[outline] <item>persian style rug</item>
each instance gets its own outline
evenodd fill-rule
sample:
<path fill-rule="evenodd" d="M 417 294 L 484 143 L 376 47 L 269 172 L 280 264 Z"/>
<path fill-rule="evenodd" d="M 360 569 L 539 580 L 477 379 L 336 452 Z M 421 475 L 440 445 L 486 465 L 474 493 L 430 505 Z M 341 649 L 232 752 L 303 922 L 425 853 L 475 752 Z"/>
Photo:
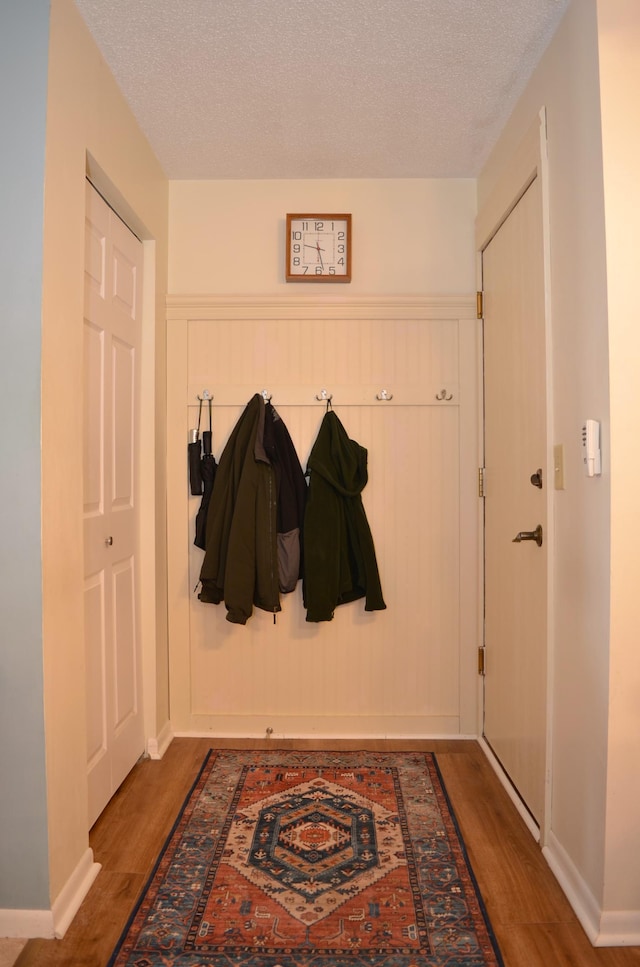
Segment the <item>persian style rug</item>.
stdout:
<path fill-rule="evenodd" d="M 109 967 L 500 967 L 502 962 L 434 756 L 422 753 L 210 751 L 166 843 L 141 898 L 110 961 Z"/>

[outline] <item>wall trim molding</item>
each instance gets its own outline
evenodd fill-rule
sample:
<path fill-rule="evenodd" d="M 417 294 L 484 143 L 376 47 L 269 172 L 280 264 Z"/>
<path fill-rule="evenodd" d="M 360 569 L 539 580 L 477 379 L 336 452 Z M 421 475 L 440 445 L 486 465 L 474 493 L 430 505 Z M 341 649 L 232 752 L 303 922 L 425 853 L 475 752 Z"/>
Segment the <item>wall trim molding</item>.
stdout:
<path fill-rule="evenodd" d="M 274 729 L 270 736 L 274 741 L 294 738 L 304 740 L 309 739 L 320 742 L 331 741 L 337 739 L 364 741 L 386 739 L 392 741 L 403 741 L 407 740 L 418 741 L 478 741 L 478 737 L 474 734 L 450 733 L 446 732 L 438 733 L 426 732 L 421 734 L 411 731 L 404 732 L 400 731 L 392 733 L 388 731 L 373 732 L 362 730 L 353 730 L 347 733 L 340 729 L 339 734 L 328 731 L 322 733 L 315 731 L 287 733 Z M 182 730 L 175 733 L 175 738 L 209 738 L 213 741 L 217 739 L 265 739 L 265 731 L 235 730 L 228 731 L 205 729 Z"/>
<path fill-rule="evenodd" d="M 194 318 L 200 315 L 208 319 L 248 318 L 255 319 L 299 318 L 302 310 L 306 319 L 320 318 L 324 319 L 339 318 L 346 312 L 350 319 L 423 318 L 433 317 L 458 319 L 476 315 L 476 294 L 467 293 L 457 296 L 403 296 L 383 298 L 373 297 L 359 297 L 352 300 L 336 297 L 311 297 L 295 296 L 289 299 L 267 296 L 254 298 L 227 296 L 176 294 L 169 294 L 166 299 L 168 323 L 175 319 Z"/>
<path fill-rule="evenodd" d="M 591 943 L 595 946 L 600 930 L 601 910 L 598 903 L 588 887 L 584 879 L 553 831 L 550 830 L 546 844 L 543 850 L 543 855 L 566 896 Z"/>
<path fill-rule="evenodd" d="M 101 864 L 94 862 L 93 852 L 91 848 L 87 848 L 80 861 L 53 903 L 52 912 L 54 933 L 55 939 L 62 939 L 101 869 Z"/>
<path fill-rule="evenodd" d="M 53 916 L 51 910 L 26 910 L 0 909 L 0 936 L 10 938 L 20 938 L 24 939 L 39 938 L 52 939 L 54 935 Z"/>
<path fill-rule="evenodd" d="M 153 760 L 161 760 L 173 740 L 174 735 L 171 729 L 171 723 L 167 721 L 157 736 L 148 738 L 147 743 L 147 750 L 149 757 Z"/>
<path fill-rule="evenodd" d="M 101 864 L 94 862 L 92 849 L 88 848 L 53 904 L 51 910 L 24 910 L 4 909 L 0 910 L 0 936 L 11 938 L 24 938 L 62 939 L 101 868 Z"/>
<path fill-rule="evenodd" d="M 594 946 L 598 947 L 605 946 L 609 947 L 620 946 L 640 946 L 640 911 L 636 910 L 629 911 L 603 911 L 600 922 L 600 930 L 594 942 Z"/>
<path fill-rule="evenodd" d="M 572 907 L 588 938 L 594 947 L 640 946 L 640 910 L 604 911 L 600 906 L 588 887 L 584 879 L 555 834 L 551 830 L 543 854 L 546 860 Z"/>

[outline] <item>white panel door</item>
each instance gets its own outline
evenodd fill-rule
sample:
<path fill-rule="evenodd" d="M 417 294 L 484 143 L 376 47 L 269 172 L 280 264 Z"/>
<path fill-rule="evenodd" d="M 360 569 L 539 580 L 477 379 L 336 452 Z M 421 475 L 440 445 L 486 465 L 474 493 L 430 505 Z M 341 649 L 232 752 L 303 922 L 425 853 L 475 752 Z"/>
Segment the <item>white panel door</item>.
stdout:
<path fill-rule="evenodd" d="M 540 178 L 535 179 L 483 252 L 485 396 L 485 622 L 486 656 L 484 735 L 538 825 L 542 823 L 545 789 L 547 605 L 547 538 L 546 381 L 542 215 Z M 542 546 L 527 538 L 539 525 L 542 529 Z M 541 488 L 530 478 L 541 470 Z M 523 531 L 525 539 L 513 541 Z"/>
<path fill-rule="evenodd" d="M 142 245 L 87 182 L 85 253 L 84 383 L 84 493 L 85 633 L 87 712 L 88 821 L 91 826 L 145 748 L 141 698 L 141 670 L 137 591 L 138 505 L 137 482 L 137 401 L 139 365 Z"/>

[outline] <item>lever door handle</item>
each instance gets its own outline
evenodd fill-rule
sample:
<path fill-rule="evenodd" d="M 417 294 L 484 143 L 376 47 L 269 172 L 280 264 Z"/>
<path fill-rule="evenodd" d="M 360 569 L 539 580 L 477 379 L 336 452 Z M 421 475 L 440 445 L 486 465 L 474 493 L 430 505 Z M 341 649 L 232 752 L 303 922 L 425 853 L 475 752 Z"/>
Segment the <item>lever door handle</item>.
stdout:
<path fill-rule="evenodd" d="M 534 531 L 522 531 L 518 533 L 512 542 L 519 543 L 525 541 L 535 541 L 538 547 L 542 546 L 543 540 L 543 529 L 541 525 L 537 525 Z"/>
<path fill-rule="evenodd" d="M 543 485 L 543 472 L 540 467 L 537 471 L 530 476 L 530 483 L 537 488 L 542 489 Z"/>

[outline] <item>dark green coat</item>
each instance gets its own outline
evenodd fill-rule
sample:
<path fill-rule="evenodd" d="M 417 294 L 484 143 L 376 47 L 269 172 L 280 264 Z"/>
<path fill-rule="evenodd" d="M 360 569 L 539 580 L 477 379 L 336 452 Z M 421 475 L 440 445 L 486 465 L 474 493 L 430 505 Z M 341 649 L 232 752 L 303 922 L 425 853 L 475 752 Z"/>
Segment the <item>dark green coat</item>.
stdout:
<path fill-rule="evenodd" d="M 275 472 L 263 448 L 265 405 L 262 397 L 257 393 L 249 402 L 233 430 L 220 459 L 207 521 L 206 551 L 200 574 L 202 588 L 198 598 L 204 602 L 219 604 L 223 599 L 227 609 L 227 621 L 244 625 L 256 606 L 267 611 L 280 612 L 276 525 L 276 485 Z"/>
<path fill-rule="evenodd" d="M 364 597 L 366 611 L 383 610 L 386 606 L 383 599 L 373 540 L 364 509 L 361 494 L 368 480 L 366 449 L 350 439 L 334 411 L 330 410 L 325 414 L 308 462 L 309 489 L 304 521 L 304 552 L 305 556 L 303 590 L 304 603 L 307 610 L 307 622 L 330 621 L 338 605 Z"/>

